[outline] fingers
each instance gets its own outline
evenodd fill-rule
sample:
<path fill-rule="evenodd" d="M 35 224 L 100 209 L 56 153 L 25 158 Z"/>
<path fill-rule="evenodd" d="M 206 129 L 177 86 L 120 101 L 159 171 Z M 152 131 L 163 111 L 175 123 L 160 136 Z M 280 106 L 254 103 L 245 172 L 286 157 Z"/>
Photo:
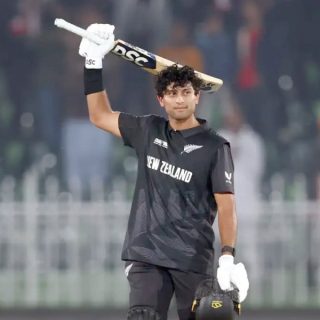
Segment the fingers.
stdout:
<path fill-rule="evenodd" d="M 110 37 L 108 38 L 110 39 L 106 40 L 106 42 L 101 45 L 101 51 L 103 56 L 107 54 L 114 46 L 114 41 L 115 43 L 114 38 L 115 38 L 113 34 L 112 34 L 108 36 Z"/>
<path fill-rule="evenodd" d="M 230 279 L 231 283 L 239 289 L 239 297 L 240 303 L 244 301 L 247 296 L 247 295 L 249 288 L 249 282 L 246 269 L 242 263 L 237 263 L 239 264 L 234 265 L 231 271 L 230 275 Z"/>
<path fill-rule="evenodd" d="M 114 35 L 113 33 L 115 28 L 113 25 L 105 24 L 91 24 L 87 29 L 88 32 L 97 36 L 102 39 L 102 43 L 99 45 L 85 38 L 83 38 L 80 44 L 79 49 L 79 55 L 86 58 L 85 67 L 91 69 L 98 69 L 102 68 L 102 60 L 106 54 L 110 52 L 110 51 L 114 46 Z"/>
<path fill-rule="evenodd" d="M 113 26 L 115 25 L 105 24 L 100 24 L 94 23 L 96 24 L 91 24 L 87 29 L 87 31 L 94 33 L 102 39 L 107 40 L 113 35 L 115 27 Z"/>
<path fill-rule="evenodd" d="M 217 279 L 221 289 L 224 290 L 232 290 L 231 280 L 230 275 L 231 270 L 234 265 L 234 260 L 233 256 L 229 255 L 222 255 L 219 259 L 219 266 L 217 270 Z"/>
<path fill-rule="evenodd" d="M 230 272 L 226 270 L 219 267 L 217 271 L 217 278 L 220 288 L 225 291 L 232 290 L 230 276 Z"/>
<path fill-rule="evenodd" d="M 238 288 L 239 292 L 239 303 L 243 302 L 247 296 L 249 288 L 249 282 L 246 269 L 242 263 L 234 264 L 234 258 L 229 255 L 224 255 L 219 258 L 219 266 L 217 270 L 217 278 L 220 288 L 225 291 L 230 291 L 234 289 L 234 287 Z"/>
<path fill-rule="evenodd" d="M 113 26 L 115 25 L 104 24 L 100 24 L 99 27 L 99 33 L 100 33 L 102 38 L 107 40 L 109 39 L 111 35 L 113 35 L 115 27 Z"/>
<path fill-rule="evenodd" d="M 91 44 L 90 41 L 84 38 L 83 37 L 80 43 L 79 50 L 79 55 L 83 57 L 86 57 L 87 55 L 88 48 L 90 45 Z"/>

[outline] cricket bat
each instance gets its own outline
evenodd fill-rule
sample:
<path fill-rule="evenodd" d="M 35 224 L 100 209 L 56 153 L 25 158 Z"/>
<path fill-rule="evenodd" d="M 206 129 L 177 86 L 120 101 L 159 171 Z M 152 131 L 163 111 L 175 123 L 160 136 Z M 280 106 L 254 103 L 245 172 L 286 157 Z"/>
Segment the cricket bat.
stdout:
<path fill-rule="evenodd" d="M 169 60 L 159 56 L 119 39 L 115 40 L 115 44 L 111 52 L 116 55 L 135 64 L 151 74 L 156 75 L 162 70 L 171 65 L 175 64 L 175 62 Z M 104 40 L 82 28 L 77 26 L 62 19 L 56 18 L 54 23 L 57 27 L 62 28 L 89 40 L 97 44 L 101 44 Z M 223 82 L 222 80 L 200 72 L 195 70 L 196 75 L 203 81 L 203 83 L 200 89 L 206 92 L 215 92 L 222 86 Z"/>

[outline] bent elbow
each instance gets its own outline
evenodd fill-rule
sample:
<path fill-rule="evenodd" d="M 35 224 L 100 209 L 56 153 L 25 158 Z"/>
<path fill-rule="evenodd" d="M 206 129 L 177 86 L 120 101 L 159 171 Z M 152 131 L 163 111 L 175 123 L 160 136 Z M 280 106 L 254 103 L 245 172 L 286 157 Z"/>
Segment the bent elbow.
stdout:
<path fill-rule="evenodd" d="M 100 119 L 100 117 L 96 115 L 90 114 L 89 115 L 89 119 L 91 123 L 97 127 L 99 127 L 99 123 L 101 122 Z"/>

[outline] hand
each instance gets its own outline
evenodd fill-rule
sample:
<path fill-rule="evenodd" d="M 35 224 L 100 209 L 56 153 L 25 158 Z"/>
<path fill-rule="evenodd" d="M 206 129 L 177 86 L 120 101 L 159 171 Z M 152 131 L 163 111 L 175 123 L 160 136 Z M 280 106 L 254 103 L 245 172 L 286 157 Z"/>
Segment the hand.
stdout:
<path fill-rule="evenodd" d="M 103 40 L 102 44 L 98 45 L 84 38 L 82 40 L 79 47 L 79 55 L 80 55 L 86 58 L 85 67 L 88 69 L 102 69 L 102 60 L 107 53 L 114 47 L 114 26 L 107 24 L 91 24 L 87 29 L 87 31 L 96 35 Z"/>
<path fill-rule="evenodd" d="M 246 298 L 249 287 L 249 283 L 246 270 L 242 263 L 234 264 L 234 257 L 230 255 L 222 255 L 219 259 L 219 266 L 217 272 L 217 278 L 220 288 L 225 291 L 230 291 L 234 289 L 234 287 L 238 288 L 239 292 L 239 303 L 243 302 Z"/>
<path fill-rule="evenodd" d="M 222 255 L 219 259 L 219 266 L 217 270 L 217 278 L 219 285 L 221 289 L 226 291 L 230 291 L 233 289 L 231 283 L 231 271 L 234 265 L 234 257 L 230 255 Z"/>
<path fill-rule="evenodd" d="M 237 263 L 232 267 L 230 278 L 231 278 L 231 282 L 235 287 L 239 289 L 239 301 L 240 303 L 244 301 L 246 299 L 249 288 L 249 282 L 246 270 L 243 264 L 244 263 Z"/>

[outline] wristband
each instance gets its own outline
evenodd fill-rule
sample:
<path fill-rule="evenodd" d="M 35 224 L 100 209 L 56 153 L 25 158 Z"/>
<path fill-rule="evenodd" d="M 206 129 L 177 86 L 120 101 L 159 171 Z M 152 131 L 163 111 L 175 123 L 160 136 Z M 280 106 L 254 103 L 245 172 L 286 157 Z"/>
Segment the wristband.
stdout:
<path fill-rule="evenodd" d="M 224 245 L 221 249 L 221 253 L 223 254 L 225 252 L 231 253 L 231 254 L 234 258 L 235 254 L 235 248 L 230 246 L 225 245 L 225 247 Z"/>
<path fill-rule="evenodd" d="M 104 90 L 103 86 L 102 69 L 90 69 L 84 68 L 84 91 L 85 95 L 87 95 L 93 93 L 100 92 Z"/>

